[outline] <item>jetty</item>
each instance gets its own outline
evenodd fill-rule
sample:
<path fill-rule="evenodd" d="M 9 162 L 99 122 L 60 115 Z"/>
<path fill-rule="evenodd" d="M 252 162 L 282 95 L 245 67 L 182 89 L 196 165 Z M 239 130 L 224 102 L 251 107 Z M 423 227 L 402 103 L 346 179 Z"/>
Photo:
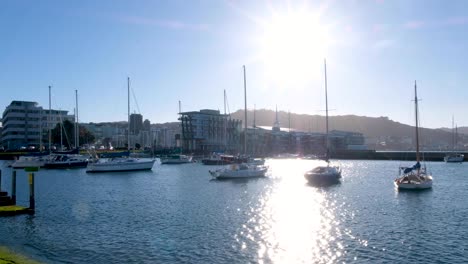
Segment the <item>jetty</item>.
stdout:
<path fill-rule="evenodd" d="M 23 214 L 34 214 L 35 210 L 34 185 L 34 172 L 39 170 L 34 166 L 33 168 L 27 168 L 24 170 L 29 172 L 29 183 L 30 197 L 29 201 L 30 203 L 29 207 L 20 206 L 16 204 L 16 175 L 17 171 L 15 170 L 12 171 L 12 184 L 11 197 L 7 191 L 2 191 L 2 172 L 0 169 L 0 216 L 11 216 Z"/>

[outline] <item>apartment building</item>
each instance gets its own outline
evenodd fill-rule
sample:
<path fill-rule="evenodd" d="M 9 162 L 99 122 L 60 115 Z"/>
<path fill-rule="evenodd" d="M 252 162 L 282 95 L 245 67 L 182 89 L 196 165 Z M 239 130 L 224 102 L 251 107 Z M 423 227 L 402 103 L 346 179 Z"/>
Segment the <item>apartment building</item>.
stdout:
<path fill-rule="evenodd" d="M 2 115 L 2 122 L 3 128 L 1 134 L 1 145 L 6 149 L 18 149 L 35 146 L 36 147 L 45 146 L 48 138 L 48 129 L 55 127 L 57 123 L 63 122 L 65 120 L 74 121 L 74 115 L 68 115 L 68 111 L 60 110 L 46 110 L 39 106 L 37 102 L 23 101 L 12 101 L 9 106 L 7 106 Z"/>

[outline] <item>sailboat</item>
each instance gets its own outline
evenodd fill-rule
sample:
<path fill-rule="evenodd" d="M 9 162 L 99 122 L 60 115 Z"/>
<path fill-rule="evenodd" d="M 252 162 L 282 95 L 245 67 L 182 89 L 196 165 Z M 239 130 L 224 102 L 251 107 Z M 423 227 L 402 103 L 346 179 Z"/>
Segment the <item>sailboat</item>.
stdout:
<path fill-rule="evenodd" d="M 88 163 L 87 167 L 86 172 L 92 173 L 97 172 L 111 172 L 132 171 L 147 170 L 151 170 L 156 160 L 150 159 L 137 158 L 127 157 L 122 157 L 124 158 L 97 159 L 97 161 Z M 128 150 L 130 153 L 130 78 L 127 78 L 128 98 L 128 131 L 127 138 Z"/>
<path fill-rule="evenodd" d="M 457 135 L 456 130 L 455 128 L 455 134 L 454 131 L 454 119 L 452 115 L 452 151 L 446 154 L 444 158 L 444 161 L 448 163 L 459 163 L 463 162 L 464 158 L 464 154 L 459 153 L 455 153 L 455 146 L 457 142 L 458 133 Z"/>
<path fill-rule="evenodd" d="M 247 178 L 264 177 L 268 170 L 268 166 L 260 165 L 253 163 L 249 163 L 247 158 L 239 164 L 232 164 L 226 167 L 219 169 L 211 171 L 210 169 L 209 173 L 216 179 L 224 179 L 243 178 Z M 244 156 L 247 157 L 247 100 L 246 79 L 245 66 L 243 66 L 244 76 L 244 95 L 245 107 L 244 112 L 245 116 L 244 129 L 245 136 L 244 137 Z"/>
<path fill-rule="evenodd" d="M 327 164 L 326 166 L 319 166 L 305 173 L 304 176 L 309 183 L 317 185 L 325 185 L 337 183 L 340 181 L 341 175 L 341 171 L 340 167 L 336 166 L 330 166 L 330 162 L 329 160 L 330 156 L 329 145 L 329 140 L 328 111 L 327 85 L 327 78 L 326 63 L 326 59 L 324 62 L 325 84 L 325 92 L 326 114 L 326 135 L 325 139 L 326 145 L 326 151 L 325 160 Z"/>
<path fill-rule="evenodd" d="M 419 135 L 418 112 L 418 104 L 417 91 L 416 80 L 415 83 L 415 112 L 416 152 L 416 164 L 410 167 L 400 167 L 399 172 L 401 176 L 394 180 L 395 186 L 399 189 L 414 190 L 427 189 L 432 187 L 432 176 L 426 171 L 426 167 L 421 167 L 420 161 L 419 140 Z M 401 175 L 402 170 L 404 175 Z"/>

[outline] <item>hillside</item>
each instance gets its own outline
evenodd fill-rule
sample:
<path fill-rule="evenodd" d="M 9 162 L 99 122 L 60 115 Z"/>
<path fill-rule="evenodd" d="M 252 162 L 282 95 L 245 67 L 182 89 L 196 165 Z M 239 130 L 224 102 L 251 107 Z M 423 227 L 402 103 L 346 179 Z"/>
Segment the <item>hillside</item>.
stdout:
<path fill-rule="evenodd" d="M 387 142 L 395 141 L 399 142 L 403 141 L 409 143 L 415 138 L 414 127 L 391 120 L 387 117 L 370 117 L 350 115 L 345 115 L 341 116 L 330 116 L 329 120 L 330 130 L 340 130 L 358 132 L 363 133 L 369 145 L 384 141 Z M 307 115 L 291 113 L 290 122 L 292 129 L 308 132 L 325 132 L 325 117 L 318 115 Z M 425 146 L 433 148 L 443 148 L 451 143 L 451 132 L 440 129 L 433 129 L 421 128 L 420 133 L 422 142 Z M 271 110 L 262 109 L 255 112 L 257 126 L 272 126 L 275 119 L 275 112 Z M 280 111 L 277 116 L 282 127 L 289 127 L 288 112 Z M 244 110 L 239 110 L 230 115 L 234 118 L 244 120 Z M 253 117 L 253 111 L 248 111 L 248 125 L 252 127 Z"/>

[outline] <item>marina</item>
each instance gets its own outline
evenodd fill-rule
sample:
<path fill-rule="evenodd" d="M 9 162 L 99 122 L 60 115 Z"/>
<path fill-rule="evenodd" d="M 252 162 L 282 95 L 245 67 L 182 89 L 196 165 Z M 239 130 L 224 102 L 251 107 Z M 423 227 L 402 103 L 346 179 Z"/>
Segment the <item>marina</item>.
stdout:
<path fill-rule="evenodd" d="M 468 204 L 452 202 L 463 200 L 468 193 L 467 165 L 438 162 L 428 162 L 430 170 L 437 175 L 437 184 L 430 190 L 419 192 L 402 192 L 393 187 L 393 179 L 400 161 L 365 161 L 333 160 L 343 171 L 342 183 L 328 187 L 315 187 L 308 184 L 302 175 L 307 169 L 324 163 L 316 160 L 284 159 L 267 159 L 265 163 L 270 168 L 265 177 L 252 179 L 214 180 L 208 172 L 216 167 L 193 163 L 182 166 L 162 166 L 157 162 L 152 171 L 87 174 L 84 169 L 54 170 L 41 170 L 36 173 L 36 214 L 0 218 L 0 244 L 43 263 L 138 262 L 244 263 L 253 262 L 280 263 L 305 262 L 367 262 L 462 263 L 467 261 L 468 242 L 460 230 L 468 230 L 468 224 L 465 220 Z M 17 204 L 27 204 L 28 197 L 27 173 L 18 170 Z M 3 189 L 10 190 L 11 168 L 3 166 Z"/>
<path fill-rule="evenodd" d="M 25 1 L 3 1 L 0 19 L 2 26 L 2 86 L 0 126 L 0 264 L 58 263 L 218 263 L 222 264 L 357 263 L 451 264 L 468 263 L 468 161 L 468 115 L 463 115 L 468 96 L 465 60 L 461 59 L 467 52 L 468 2 L 460 0 L 444 1 L 324 1 L 111 1 Z"/>

